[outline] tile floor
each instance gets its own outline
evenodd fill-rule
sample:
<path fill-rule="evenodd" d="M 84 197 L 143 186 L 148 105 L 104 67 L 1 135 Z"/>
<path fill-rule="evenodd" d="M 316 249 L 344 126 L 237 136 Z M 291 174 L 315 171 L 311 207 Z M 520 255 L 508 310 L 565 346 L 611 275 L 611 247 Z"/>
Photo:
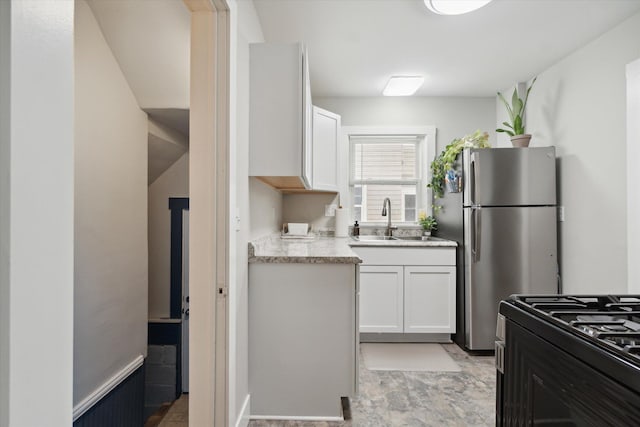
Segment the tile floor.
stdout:
<path fill-rule="evenodd" d="M 454 344 L 442 345 L 461 368 L 461 372 L 424 372 L 368 371 L 360 360 L 360 395 L 351 400 L 351 420 L 343 422 L 294 422 L 254 420 L 250 422 L 249 427 L 353 427 L 439 426 L 462 426 L 466 427 L 495 425 L 495 372 L 493 356 L 470 356 Z"/>
<path fill-rule="evenodd" d="M 495 377 L 494 358 L 490 356 L 470 356 L 454 344 L 446 344 L 442 346 L 461 368 L 461 372 L 426 372 L 370 371 L 365 368 L 361 357 L 360 370 L 360 395 L 351 400 L 351 420 L 340 422 L 306 422 L 254 420 L 250 422 L 249 427 L 398 427 L 402 426 L 419 427 L 423 426 L 452 427 L 474 427 L 495 425 Z M 160 426 L 173 427 L 186 427 L 188 418 L 188 405 L 184 405 L 184 396 L 183 405 L 174 404 Z"/>

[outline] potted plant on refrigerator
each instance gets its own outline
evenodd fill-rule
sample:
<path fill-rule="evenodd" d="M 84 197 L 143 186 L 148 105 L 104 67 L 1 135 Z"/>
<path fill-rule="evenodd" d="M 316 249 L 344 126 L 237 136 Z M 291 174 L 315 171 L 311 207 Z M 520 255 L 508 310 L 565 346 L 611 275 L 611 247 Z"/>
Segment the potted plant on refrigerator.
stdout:
<path fill-rule="evenodd" d="M 432 231 L 437 229 L 437 222 L 435 218 L 431 216 L 427 216 L 425 212 L 420 212 L 418 223 L 422 226 L 423 230 L 423 237 L 430 237 Z"/>
<path fill-rule="evenodd" d="M 514 90 L 510 105 L 501 93 L 497 92 L 498 97 L 506 107 L 510 121 L 508 122 L 503 122 L 504 128 L 500 128 L 496 129 L 496 132 L 506 133 L 511 137 L 511 141 L 514 147 L 528 147 L 531 138 L 530 134 L 525 133 L 524 114 L 529 94 L 537 78 L 534 78 L 526 92 L 524 99 L 521 98 L 516 87 Z"/>

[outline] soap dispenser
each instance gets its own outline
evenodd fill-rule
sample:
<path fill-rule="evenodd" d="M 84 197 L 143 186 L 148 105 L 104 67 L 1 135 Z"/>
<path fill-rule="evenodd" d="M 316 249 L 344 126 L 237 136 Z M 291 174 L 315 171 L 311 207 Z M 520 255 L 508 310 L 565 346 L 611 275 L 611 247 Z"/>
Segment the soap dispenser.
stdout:
<path fill-rule="evenodd" d="M 360 231 L 358 221 L 355 221 L 353 228 L 353 236 L 359 236 Z"/>

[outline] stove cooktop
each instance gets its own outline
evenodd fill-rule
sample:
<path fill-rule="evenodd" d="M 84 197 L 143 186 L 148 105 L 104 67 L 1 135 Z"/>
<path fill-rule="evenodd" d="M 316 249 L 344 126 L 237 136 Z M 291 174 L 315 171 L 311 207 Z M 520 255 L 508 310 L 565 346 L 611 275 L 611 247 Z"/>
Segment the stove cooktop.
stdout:
<path fill-rule="evenodd" d="M 640 295 L 585 295 L 581 296 L 555 295 L 538 295 L 534 296 L 520 295 L 513 295 L 508 299 L 514 305 L 568 331 L 573 334 L 578 335 L 602 348 L 614 353 L 636 365 L 640 366 Z"/>

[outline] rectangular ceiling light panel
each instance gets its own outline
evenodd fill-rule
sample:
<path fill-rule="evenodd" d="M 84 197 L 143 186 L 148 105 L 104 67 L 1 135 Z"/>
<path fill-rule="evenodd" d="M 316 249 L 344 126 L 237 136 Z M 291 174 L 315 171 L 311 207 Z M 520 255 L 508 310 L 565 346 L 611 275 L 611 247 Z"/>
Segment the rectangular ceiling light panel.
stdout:
<path fill-rule="evenodd" d="M 424 76 L 392 76 L 383 91 L 383 96 L 409 96 L 414 94 L 422 85 L 424 81 Z"/>

